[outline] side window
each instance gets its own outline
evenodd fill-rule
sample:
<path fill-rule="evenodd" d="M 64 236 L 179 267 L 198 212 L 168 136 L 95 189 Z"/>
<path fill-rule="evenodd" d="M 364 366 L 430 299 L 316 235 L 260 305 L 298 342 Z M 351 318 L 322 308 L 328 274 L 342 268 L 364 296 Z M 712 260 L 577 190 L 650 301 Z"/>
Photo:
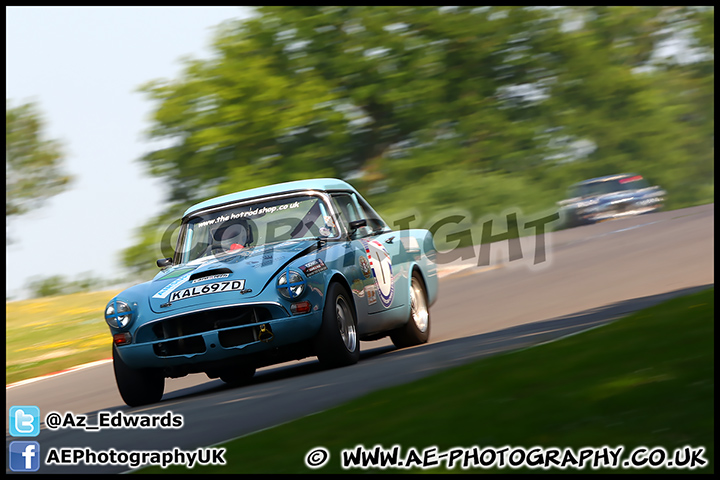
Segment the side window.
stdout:
<path fill-rule="evenodd" d="M 361 212 L 362 218 L 368 219 L 367 220 L 368 229 L 373 233 L 376 234 L 380 232 L 390 230 L 382 219 L 369 205 L 361 196 L 357 198 Z"/>
<path fill-rule="evenodd" d="M 350 222 L 366 218 L 365 213 L 359 206 L 354 194 L 343 194 L 333 194 L 332 197 L 334 204 L 340 216 L 340 220 L 348 231 Z M 356 231 L 355 238 L 366 236 L 370 234 L 372 229 L 368 227 L 361 227 Z"/>

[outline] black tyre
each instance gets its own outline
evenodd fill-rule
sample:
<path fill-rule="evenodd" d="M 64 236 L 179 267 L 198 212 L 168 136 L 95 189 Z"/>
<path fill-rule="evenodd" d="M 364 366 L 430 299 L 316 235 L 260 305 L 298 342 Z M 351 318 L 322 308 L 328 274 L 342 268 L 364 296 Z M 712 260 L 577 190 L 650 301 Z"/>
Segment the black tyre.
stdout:
<path fill-rule="evenodd" d="M 251 366 L 241 365 L 227 370 L 220 373 L 219 378 L 227 384 L 235 386 L 246 384 L 254 375 L 256 371 L 256 368 Z"/>
<path fill-rule="evenodd" d="M 392 332 L 390 336 L 393 343 L 396 347 L 401 348 L 422 344 L 428 342 L 430 331 L 430 315 L 428 303 L 428 298 L 424 283 L 419 273 L 415 270 L 411 278 L 410 293 L 411 312 L 408 322 L 402 327 Z"/>
<path fill-rule="evenodd" d="M 148 369 L 134 369 L 125 364 L 117 352 L 116 347 L 113 345 L 113 362 L 115 377 L 119 392 L 124 402 L 129 406 L 134 407 L 158 402 L 162 397 L 164 390 L 164 376 L 160 373 L 156 371 Z"/>
<path fill-rule="evenodd" d="M 315 353 L 322 364 L 331 368 L 345 366 L 357 363 L 360 355 L 360 345 L 356 327 L 357 323 L 349 294 L 341 284 L 334 282 L 329 285 L 327 292 L 322 324 L 319 332 L 314 341 L 314 347 Z"/>

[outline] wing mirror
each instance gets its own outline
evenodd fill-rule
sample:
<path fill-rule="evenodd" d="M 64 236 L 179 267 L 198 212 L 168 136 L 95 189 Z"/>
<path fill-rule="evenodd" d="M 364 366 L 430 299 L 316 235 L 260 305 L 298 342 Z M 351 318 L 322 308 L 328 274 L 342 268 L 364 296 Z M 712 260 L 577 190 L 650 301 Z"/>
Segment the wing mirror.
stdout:
<path fill-rule="evenodd" d="M 161 259 L 157 259 L 156 263 L 158 267 L 163 268 L 168 267 L 172 265 L 172 258 L 165 258 Z"/>
<path fill-rule="evenodd" d="M 362 219 L 358 220 L 349 222 L 349 237 L 352 237 L 356 232 L 359 228 L 368 226 L 367 225 L 367 220 L 366 219 Z"/>
<path fill-rule="evenodd" d="M 351 230 L 356 230 L 359 228 L 367 226 L 367 220 L 365 219 L 359 219 L 361 220 L 352 221 L 348 224 Z"/>

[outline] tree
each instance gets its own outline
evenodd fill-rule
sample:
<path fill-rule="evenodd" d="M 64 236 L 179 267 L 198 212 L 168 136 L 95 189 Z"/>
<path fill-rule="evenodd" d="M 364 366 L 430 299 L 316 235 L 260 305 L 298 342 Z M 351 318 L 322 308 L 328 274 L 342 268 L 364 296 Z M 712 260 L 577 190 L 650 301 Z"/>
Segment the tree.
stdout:
<path fill-rule="evenodd" d="M 111 285 L 114 281 L 107 281 L 95 276 L 90 272 L 86 272 L 77 276 L 74 281 L 62 275 L 53 275 L 45 277 L 37 276 L 30 278 L 25 286 L 29 290 L 31 298 L 36 298 L 52 296 L 66 295 L 83 292 L 88 292 Z"/>
<path fill-rule="evenodd" d="M 55 275 L 50 277 L 38 278 L 34 278 L 28 281 L 27 287 L 30 291 L 31 298 L 34 298 L 63 295 L 66 293 L 67 279 L 61 275 Z"/>
<path fill-rule="evenodd" d="M 675 207 L 713 199 L 714 84 L 714 9 L 691 7 L 304 7 L 258 7 L 259 16 L 247 21 L 225 24 L 216 34 L 212 59 L 189 61 L 178 79 L 146 83 L 141 90 L 157 103 L 149 136 L 165 145 L 142 158 L 151 174 L 164 178 L 171 188 L 170 207 L 180 212 L 193 203 L 212 196 L 288 180 L 328 176 L 349 179 L 382 213 L 416 205 L 428 218 L 450 206 L 460 206 L 479 216 L 512 207 L 546 209 L 562 198 L 569 184 L 593 176 L 636 170 L 667 190 Z M 665 62 L 658 58 L 658 47 L 679 37 L 698 52 L 698 62 Z M 125 253 L 127 265 L 152 264 L 148 244 Z M 143 243 L 162 234 L 151 221 L 139 233 Z"/>
<path fill-rule="evenodd" d="M 59 141 L 45 139 L 43 134 L 44 124 L 37 106 L 32 102 L 13 107 L 10 100 L 6 100 L 6 218 L 21 215 L 42 205 L 47 199 L 64 191 L 71 181 L 71 177 L 61 172 L 64 155 Z"/>

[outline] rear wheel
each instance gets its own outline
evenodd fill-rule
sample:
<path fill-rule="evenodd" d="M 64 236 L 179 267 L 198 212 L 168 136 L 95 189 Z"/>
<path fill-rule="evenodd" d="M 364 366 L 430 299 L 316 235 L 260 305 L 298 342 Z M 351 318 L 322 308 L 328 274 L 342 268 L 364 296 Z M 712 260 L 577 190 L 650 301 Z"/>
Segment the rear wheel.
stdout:
<path fill-rule="evenodd" d="M 329 285 L 327 293 L 321 328 L 314 341 L 315 352 L 320 362 L 329 367 L 339 367 L 354 364 L 359 360 L 360 347 L 357 332 L 355 314 L 350 300 L 350 296 L 341 284 L 334 282 Z"/>
<path fill-rule="evenodd" d="M 117 347 L 113 345 L 113 364 L 116 381 L 120 395 L 125 403 L 129 406 L 134 407 L 158 402 L 162 397 L 164 390 L 164 377 L 160 372 L 150 369 L 135 369 L 128 366 L 122 359 L 117 351 Z"/>
<path fill-rule="evenodd" d="M 424 283 L 419 273 L 415 270 L 411 278 L 410 293 L 411 312 L 408 322 L 402 327 L 392 332 L 390 336 L 393 343 L 396 347 L 401 348 L 422 344 L 427 342 L 429 338 L 430 328 L 430 316 L 428 304 L 428 299 Z"/>

